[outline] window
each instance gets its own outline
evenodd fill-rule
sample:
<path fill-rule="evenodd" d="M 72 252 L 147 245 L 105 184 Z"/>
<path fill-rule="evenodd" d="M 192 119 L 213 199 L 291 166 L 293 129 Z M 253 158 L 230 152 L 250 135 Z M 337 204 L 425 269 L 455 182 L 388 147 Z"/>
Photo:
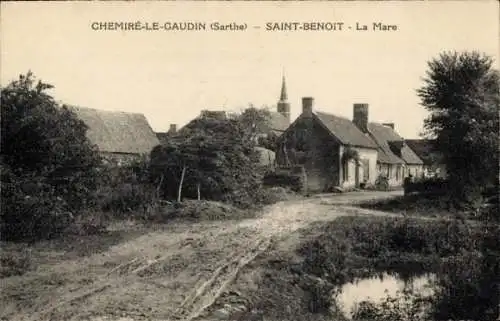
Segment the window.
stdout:
<path fill-rule="evenodd" d="M 387 178 L 390 179 L 392 178 L 392 166 L 390 163 L 387 168 L 388 169 L 387 172 Z"/>
<path fill-rule="evenodd" d="M 396 180 L 400 180 L 401 178 L 401 174 L 400 176 L 401 172 L 401 166 L 399 166 L 397 167 L 396 176 Z"/>

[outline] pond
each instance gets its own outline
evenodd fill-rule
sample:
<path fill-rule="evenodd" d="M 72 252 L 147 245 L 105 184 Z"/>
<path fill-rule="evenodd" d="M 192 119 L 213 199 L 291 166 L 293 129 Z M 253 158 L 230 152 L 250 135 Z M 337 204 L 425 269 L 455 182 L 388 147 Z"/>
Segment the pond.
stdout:
<path fill-rule="evenodd" d="M 406 282 L 399 277 L 385 273 L 381 276 L 377 276 L 358 280 L 354 282 L 343 285 L 341 291 L 336 300 L 337 304 L 341 311 L 346 317 L 351 318 L 353 310 L 361 301 L 370 301 L 374 303 L 380 303 L 388 296 L 395 297 L 399 292 L 409 288 L 420 294 L 427 296 L 433 294 L 433 290 L 431 285 L 433 280 L 435 280 L 435 275 L 429 274 L 413 278 Z"/>

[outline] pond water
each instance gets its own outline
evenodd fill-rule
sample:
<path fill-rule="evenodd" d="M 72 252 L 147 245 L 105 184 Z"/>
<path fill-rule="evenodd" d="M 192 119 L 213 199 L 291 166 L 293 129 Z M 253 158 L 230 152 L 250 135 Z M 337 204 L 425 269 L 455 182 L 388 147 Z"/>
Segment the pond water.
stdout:
<path fill-rule="evenodd" d="M 431 274 L 413 278 L 407 282 L 396 276 L 385 273 L 382 276 L 362 279 L 343 285 L 341 291 L 336 300 L 338 306 L 345 316 L 351 318 L 353 308 L 362 301 L 370 301 L 374 303 L 380 303 L 388 296 L 395 297 L 399 292 L 409 288 L 423 295 L 432 295 L 433 291 L 431 286 L 432 282 L 435 278 L 435 275 Z"/>

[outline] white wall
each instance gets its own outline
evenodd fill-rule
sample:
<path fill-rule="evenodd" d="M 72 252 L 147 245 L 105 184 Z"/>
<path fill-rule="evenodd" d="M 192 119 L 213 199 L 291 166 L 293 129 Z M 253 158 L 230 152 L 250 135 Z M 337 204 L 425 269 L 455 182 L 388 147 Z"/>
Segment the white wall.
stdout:
<path fill-rule="evenodd" d="M 351 147 L 358 152 L 360 160 L 368 160 L 369 175 L 368 184 L 374 184 L 377 177 L 377 163 L 378 155 L 377 150 L 373 149 L 364 148 L 356 147 Z M 348 162 L 347 180 L 344 180 L 343 168 L 342 167 L 340 178 L 341 182 L 341 186 L 345 188 L 351 187 L 355 187 L 356 179 L 356 163 L 353 159 Z M 359 166 L 359 183 L 363 183 L 364 175 L 362 166 Z M 340 155 L 343 155 L 344 149 L 342 146 L 340 150 Z"/>
<path fill-rule="evenodd" d="M 388 182 L 390 187 L 402 186 L 404 181 L 404 177 L 408 176 L 407 175 L 405 171 L 406 171 L 401 164 L 380 164 L 378 167 L 378 175 L 382 175 L 388 177 Z"/>

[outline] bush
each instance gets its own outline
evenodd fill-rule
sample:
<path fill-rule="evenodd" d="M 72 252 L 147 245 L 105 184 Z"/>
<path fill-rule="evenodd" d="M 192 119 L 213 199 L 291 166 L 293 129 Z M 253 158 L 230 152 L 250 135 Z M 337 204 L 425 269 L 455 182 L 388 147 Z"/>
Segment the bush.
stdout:
<path fill-rule="evenodd" d="M 2 167 L 2 212 L 0 229 L 2 239 L 19 241 L 21 240 L 32 241 L 42 238 L 51 238 L 59 235 L 73 220 L 73 216 L 67 203 L 64 199 L 57 195 L 55 187 L 47 183 L 43 177 L 29 175 L 21 176 L 13 174 L 8 168 Z"/>
<path fill-rule="evenodd" d="M 264 186 L 273 187 L 279 187 L 288 188 L 295 192 L 299 192 L 303 190 L 304 186 L 304 181 L 302 176 L 290 173 L 282 173 L 272 172 L 266 174 L 263 179 Z"/>
<path fill-rule="evenodd" d="M 1 225 L 1 238 L 5 240 L 33 240 L 39 238 L 50 238 L 56 236 L 72 221 L 73 215 L 78 215 L 80 210 L 95 205 L 95 195 L 100 175 L 99 170 L 100 158 L 95 147 L 91 145 L 86 136 L 87 127 L 72 111 L 60 105 L 45 91 L 53 87 L 40 81 L 36 83 L 33 74 L 29 73 L 1 89 L 1 144 L 2 148 L 1 169 L 2 190 Z"/>
<path fill-rule="evenodd" d="M 156 206 L 159 200 L 157 190 L 151 181 L 149 175 L 149 163 L 144 160 L 128 165 L 129 166 L 106 168 L 106 179 L 99 192 L 99 206 L 102 211 L 111 212 L 118 214 L 129 213 L 138 211 L 142 213 Z"/>
<path fill-rule="evenodd" d="M 386 296 L 381 303 L 377 304 L 369 301 L 361 301 L 355 309 L 354 308 L 352 319 L 355 320 L 393 321 L 421 321 L 428 320 L 427 315 L 426 316 L 430 298 L 415 294 L 411 289 L 398 292 L 395 296 Z"/>
<path fill-rule="evenodd" d="M 154 149 L 151 154 L 153 175 L 157 177 L 164 177 L 161 187 L 162 196 L 168 199 L 197 198 L 218 201 L 228 201 L 245 207 L 252 202 L 255 191 L 259 188 L 261 178 L 259 174 L 259 155 L 255 148 L 255 143 L 247 138 L 238 121 L 227 119 L 197 118 L 184 127 L 182 133 Z"/>
<path fill-rule="evenodd" d="M 449 184 L 447 180 L 439 178 L 425 178 L 411 181 L 407 179 L 404 184 L 404 188 L 405 194 L 416 193 L 431 195 L 444 195 L 448 192 L 449 188 Z"/>

